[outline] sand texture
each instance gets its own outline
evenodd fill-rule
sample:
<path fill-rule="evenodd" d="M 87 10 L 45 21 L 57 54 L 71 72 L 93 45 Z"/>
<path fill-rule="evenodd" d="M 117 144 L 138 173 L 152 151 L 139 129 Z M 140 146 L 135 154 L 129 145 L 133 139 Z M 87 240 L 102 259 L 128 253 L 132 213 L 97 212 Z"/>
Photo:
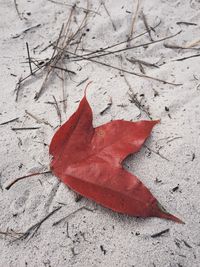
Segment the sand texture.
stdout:
<path fill-rule="evenodd" d="M 100 1 L 77 1 L 75 6 L 73 1 L 23 0 L 0 0 L 0 53 L 1 65 L 0 78 L 1 82 L 0 101 L 0 267 L 49 266 L 98 267 L 196 267 L 200 266 L 200 150 L 200 74 L 199 69 L 200 51 L 200 2 L 196 0 L 170 0 Z M 117 214 L 84 198 L 77 202 L 75 194 L 50 173 L 24 179 L 6 190 L 6 186 L 17 177 L 36 172 L 42 172 L 49 169 L 49 160 L 48 146 L 57 128 L 68 119 L 77 108 L 79 102 L 83 96 L 87 81 L 93 81 L 86 93 L 94 114 L 93 125 L 97 126 L 115 119 L 135 120 L 146 119 L 160 119 L 161 123 L 155 127 L 149 139 L 137 154 L 129 156 L 124 162 L 124 167 L 139 177 L 168 211 L 184 220 L 184 225 L 156 218 L 141 219 Z M 62 47 L 65 51 L 56 62 L 49 63 L 54 49 L 57 54 Z M 34 75 L 30 75 L 30 70 L 26 43 L 28 43 L 33 71 L 41 67 Z M 102 53 L 87 55 L 103 47 Z M 167 231 L 158 237 L 151 236 L 163 230 Z M 49 214 L 48 218 L 38 225 L 37 224 Z M 23 236 L 19 233 L 27 233 L 20 240 L 14 240 Z M 28 74 L 30 77 L 21 82 Z M 38 94 L 43 84 L 42 93 Z M 61 31 L 61 36 L 58 43 L 58 38 Z"/>

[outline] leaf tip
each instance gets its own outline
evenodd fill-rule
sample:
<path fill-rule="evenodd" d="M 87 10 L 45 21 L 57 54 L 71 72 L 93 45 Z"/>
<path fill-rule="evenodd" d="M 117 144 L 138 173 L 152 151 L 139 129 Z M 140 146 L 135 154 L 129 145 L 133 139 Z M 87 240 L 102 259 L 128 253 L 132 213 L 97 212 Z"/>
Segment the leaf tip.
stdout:
<path fill-rule="evenodd" d="M 92 82 L 93 81 L 89 81 L 86 86 L 84 90 L 84 95 L 86 98 L 87 89 Z"/>
<path fill-rule="evenodd" d="M 183 224 L 184 224 L 186 223 L 182 221 L 182 220 L 175 216 L 167 212 L 165 208 L 158 202 L 157 204 L 158 210 L 159 208 L 158 213 L 158 217 L 165 219 L 171 220 L 178 223 Z"/>

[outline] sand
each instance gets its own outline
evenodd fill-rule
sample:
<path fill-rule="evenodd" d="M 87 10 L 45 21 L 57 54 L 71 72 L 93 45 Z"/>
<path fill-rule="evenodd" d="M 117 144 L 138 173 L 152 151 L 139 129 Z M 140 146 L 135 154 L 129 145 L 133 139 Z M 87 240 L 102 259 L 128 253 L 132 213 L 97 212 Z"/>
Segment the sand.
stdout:
<path fill-rule="evenodd" d="M 142 36 L 111 49 L 109 51 L 135 46 L 140 47 L 94 59 L 119 68 L 116 69 L 85 60 L 72 62 L 66 59 L 64 67 L 77 73 L 76 75 L 65 73 L 63 83 L 62 71 L 56 70 L 45 85 L 43 93 L 38 100 L 34 100 L 35 95 L 40 89 L 46 75 L 46 71 L 40 71 L 22 83 L 16 102 L 16 85 L 20 78 L 31 74 L 27 58 L 26 42 L 28 42 L 31 57 L 40 61 L 51 57 L 53 49 L 50 47 L 43 51 L 49 44 L 58 38 L 62 24 L 67 22 L 72 6 L 58 3 L 75 4 L 69 1 L 33 1 L 17 0 L 18 14 L 13 1 L 1 0 L 0 9 L 1 46 L 0 53 L 1 62 L 0 119 L 0 142 L 1 147 L 0 160 L 0 248 L 1 252 L 0 266 L 74 266 L 78 267 L 103 266 L 151 266 L 169 267 L 199 266 L 200 258 L 200 234 L 199 227 L 200 219 L 199 206 L 200 178 L 199 150 L 200 140 L 200 88 L 199 59 L 198 55 L 200 26 L 199 27 L 200 1 L 190 1 L 140 0 L 137 8 L 137 1 L 105 1 L 106 8 L 97 1 L 89 1 L 89 11 L 80 45 L 75 44 L 80 38 L 80 33 L 69 48 L 69 51 L 81 54 L 124 41 L 146 31 L 143 15 L 144 13 L 149 28 L 159 26 Z M 8 190 L 4 189 L 14 178 L 31 173 L 48 170 L 49 164 L 48 146 L 54 133 L 61 123 L 54 105 L 48 103 L 57 100 L 63 124 L 75 110 L 83 94 L 86 83 L 78 84 L 87 79 L 93 81 L 87 94 L 94 113 L 94 126 L 100 125 L 114 119 L 136 120 L 141 119 L 161 119 L 161 123 L 154 128 L 151 136 L 139 153 L 129 156 L 124 163 L 124 167 L 139 177 L 169 212 L 181 218 L 186 223 L 182 225 L 156 218 L 142 219 L 117 214 L 86 199 L 75 202 L 75 194 L 64 185 L 58 182 L 57 178 L 49 174 L 31 177 L 17 183 Z M 85 15 L 86 1 L 78 1 L 72 17 L 69 34 L 76 31 Z M 44 221 L 36 233 L 23 240 L 12 242 L 21 233 L 26 231 L 58 207 L 62 207 Z M 140 77 L 117 69 L 121 69 L 167 81 L 173 84 L 166 84 L 147 77 Z M 130 63 L 127 58 L 140 60 L 157 66 L 149 66 L 140 62 Z M 152 235 L 166 229 L 170 229 L 161 236 L 153 238 Z M 35 127 L 38 129 L 22 130 L 12 130 L 25 127 Z M 170 35 L 176 35 L 168 40 L 156 42 Z M 53 224 L 66 216 L 58 225 Z M 106 111 L 105 109 L 112 100 L 112 104 Z M 62 101 L 65 97 L 66 111 Z M 146 43 L 152 43 L 145 46 L 139 46 Z M 27 112 L 38 118 L 34 119 Z M 14 119 L 14 121 L 1 124 Z"/>

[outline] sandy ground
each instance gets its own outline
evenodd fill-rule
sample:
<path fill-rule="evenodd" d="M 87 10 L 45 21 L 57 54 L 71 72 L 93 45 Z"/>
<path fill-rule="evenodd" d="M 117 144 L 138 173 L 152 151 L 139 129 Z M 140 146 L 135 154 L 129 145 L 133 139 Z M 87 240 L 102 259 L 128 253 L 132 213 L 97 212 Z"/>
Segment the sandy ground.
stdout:
<path fill-rule="evenodd" d="M 158 25 L 155 30 L 129 42 L 113 48 L 108 51 L 150 43 L 151 44 L 95 59 L 129 71 L 154 77 L 176 84 L 167 84 L 145 77 L 141 77 L 85 60 L 72 62 L 66 58 L 64 67 L 76 72 L 76 75 L 65 73 L 57 68 L 49 78 L 39 99 L 35 102 L 34 97 L 39 90 L 47 72 L 42 70 L 22 83 L 16 100 L 16 83 L 31 73 L 27 61 L 26 41 L 29 45 L 31 57 L 40 61 L 51 57 L 53 49 L 50 47 L 43 51 L 49 44 L 57 39 L 62 25 L 67 22 L 72 6 L 44 0 L 17 0 L 18 13 L 12 0 L 0 0 L 1 61 L 0 120 L 0 142 L 1 146 L 0 161 L 0 252 L 0 266 L 75 266 L 79 267 L 98 266 L 134 266 L 138 267 L 149 266 L 171 267 L 200 266 L 200 233 L 199 229 L 200 219 L 200 177 L 199 151 L 200 139 L 200 86 L 199 59 L 198 54 L 200 26 L 200 2 L 196 0 L 185 1 L 169 0 L 141 0 L 137 9 L 137 1 L 106 1 L 106 8 L 97 1 L 89 1 L 89 11 L 85 26 L 68 47 L 69 51 L 81 54 L 124 41 L 146 31 L 146 27 L 152 27 Z M 156 218 L 142 219 L 116 214 L 86 199 L 76 202 L 74 193 L 64 185 L 59 183 L 56 177 L 48 174 L 30 178 L 17 183 L 9 190 L 4 189 L 14 178 L 34 172 L 47 170 L 49 165 L 48 145 L 59 123 L 59 118 L 54 105 L 47 103 L 57 100 L 63 123 L 75 111 L 83 93 L 86 82 L 78 84 L 87 78 L 93 82 L 88 91 L 88 99 L 93 109 L 95 126 L 116 119 L 136 120 L 141 119 L 161 119 L 161 123 L 157 126 L 141 151 L 135 155 L 128 157 L 124 164 L 129 171 L 137 175 L 167 209 L 185 221 L 185 226 Z M 69 34 L 75 33 L 85 15 L 85 10 L 79 7 L 87 8 L 87 1 L 79 1 L 72 15 Z M 62 207 L 43 222 L 37 232 L 22 240 L 12 242 L 18 233 L 26 231 L 58 207 Z M 126 61 L 133 58 L 155 64 L 157 67 Z M 152 238 L 151 235 L 166 229 L 170 230 L 158 238 Z M 179 34 L 170 39 L 158 42 L 155 41 L 177 33 L 181 30 Z M 12 130 L 23 127 L 38 127 L 32 130 Z M 56 225 L 52 225 L 65 216 L 69 216 Z M 58 0 L 62 3 L 74 4 L 74 2 Z M 112 105 L 102 113 L 112 99 Z M 39 121 L 28 115 L 26 111 L 34 115 Z M 82 34 L 80 45 L 76 44 Z M 16 118 L 18 119 L 8 123 L 1 124 Z M 142 14 L 146 16 L 146 26 Z M 65 98 L 66 110 L 62 101 Z M 173 46 L 183 47 L 178 49 Z"/>

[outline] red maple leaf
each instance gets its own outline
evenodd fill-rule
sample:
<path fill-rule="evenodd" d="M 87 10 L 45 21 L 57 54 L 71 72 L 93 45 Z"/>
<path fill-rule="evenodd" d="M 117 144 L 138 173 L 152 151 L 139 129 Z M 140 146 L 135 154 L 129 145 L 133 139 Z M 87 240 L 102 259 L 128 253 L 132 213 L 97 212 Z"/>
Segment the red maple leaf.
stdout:
<path fill-rule="evenodd" d="M 125 170 L 122 165 L 122 161 L 130 154 L 139 151 L 146 139 L 150 134 L 153 127 L 159 121 L 144 121 L 132 122 L 121 120 L 115 120 L 98 127 L 94 128 L 92 124 L 92 111 L 85 95 L 80 103 L 76 112 L 72 115 L 68 121 L 61 126 L 55 134 L 51 142 L 49 152 L 53 156 L 50 167 L 53 173 L 64 183 L 79 194 L 115 211 L 133 216 L 150 217 L 150 216 L 168 219 L 178 222 L 182 222 L 180 219 L 166 212 L 156 199 L 137 177 Z"/>

